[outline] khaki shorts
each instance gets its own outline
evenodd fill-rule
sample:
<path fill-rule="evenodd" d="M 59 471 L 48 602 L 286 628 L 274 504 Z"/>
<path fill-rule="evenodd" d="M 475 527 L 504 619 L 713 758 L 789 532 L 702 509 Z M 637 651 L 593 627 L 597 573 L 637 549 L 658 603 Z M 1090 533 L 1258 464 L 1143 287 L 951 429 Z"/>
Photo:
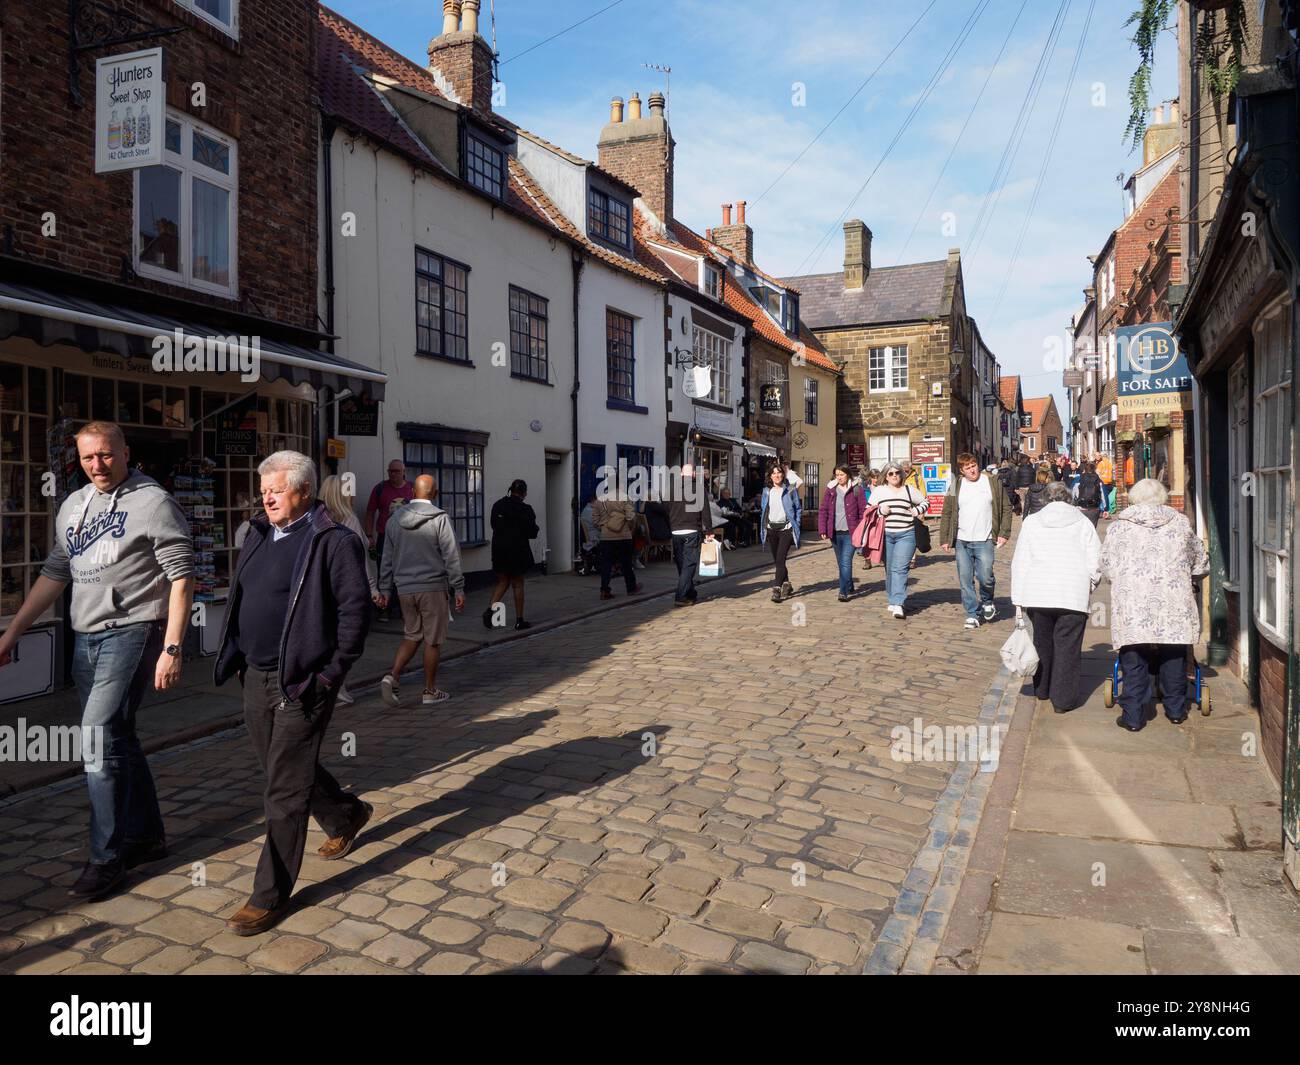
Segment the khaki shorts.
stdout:
<path fill-rule="evenodd" d="M 404 625 L 404 639 L 412 641 L 423 641 L 433 647 L 440 647 L 445 640 L 449 621 L 449 597 L 447 591 L 437 590 L 399 596 Z"/>

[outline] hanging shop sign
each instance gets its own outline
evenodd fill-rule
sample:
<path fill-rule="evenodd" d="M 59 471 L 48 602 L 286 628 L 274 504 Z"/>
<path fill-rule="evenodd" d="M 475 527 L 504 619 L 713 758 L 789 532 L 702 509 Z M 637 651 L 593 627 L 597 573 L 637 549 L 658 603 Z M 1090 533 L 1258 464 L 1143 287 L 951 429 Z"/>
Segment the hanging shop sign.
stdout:
<path fill-rule="evenodd" d="M 1167 410 L 1191 409 L 1192 378 L 1188 365 L 1168 322 L 1121 327 L 1117 330 L 1118 362 L 1117 399 L 1118 412 L 1122 414 Z"/>
<path fill-rule="evenodd" d="M 850 466 L 859 467 L 865 465 L 866 461 L 866 443 L 860 444 L 850 444 L 846 445 L 846 461 Z"/>
<path fill-rule="evenodd" d="M 339 436 L 366 436 L 373 437 L 378 435 L 378 400 L 366 395 L 353 395 L 339 403 L 338 430 Z"/>
<path fill-rule="evenodd" d="M 683 378 L 683 389 L 686 396 L 690 398 L 706 398 L 712 390 L 712 368 L 708 366 L 696 366 L 685 371 Z"/>
<path fill-rule="evenodd" d="M 769 383 L 762 386 L 760 390 L 760 409 L 764 412 L 774 412 L 778 413 L 783 410 L 782 393 L 782 385 Z"/>
<path fill-rule="evenodd" d="M 165 138 L 165 90 L 163 49 L 159 47 L 98 59 L 96 66 L 95 170 L 100 173 L 142 168 L 162 164 Z"/>
<path fill-rule="evenodd" d="M 735 436 L 735 420 L 734 415 L 704 407 L 696 406 L 693 411 L 695 427 L 704 432 L 724 436 Z"/>
<path fill-rule="evenodd" d="M 258 439 L 258 396 L 254 393 L 222 411 L 217 417 L 215 451 L 217 456 L 256 456 Z"/>

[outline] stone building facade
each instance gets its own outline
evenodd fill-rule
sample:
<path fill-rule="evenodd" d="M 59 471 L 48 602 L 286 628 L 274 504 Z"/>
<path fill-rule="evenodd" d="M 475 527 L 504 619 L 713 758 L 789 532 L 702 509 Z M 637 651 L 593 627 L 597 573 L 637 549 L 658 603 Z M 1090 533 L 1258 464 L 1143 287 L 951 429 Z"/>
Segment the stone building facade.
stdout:
<path fill-rule="evenodd" d="M 973 322 L 967 315 L 959 249 L 950 250 L 947 260 L 874 269 L 871 263 L 871 231 L 859 220 L 845 223 L 845 258 L 842 272 L 786 278 L 786 282 L 800 291 L 803 318 L 842 373 L 836 406 L 841 457 L 851 462 L 858 456 L 874 469 L 888 460 L 911 459 L 913 444 L 942 445 L 944 462 L 976 446 L 976 413 L 971 400 L 977 389 L 970 356 L 978 340 Z"/>

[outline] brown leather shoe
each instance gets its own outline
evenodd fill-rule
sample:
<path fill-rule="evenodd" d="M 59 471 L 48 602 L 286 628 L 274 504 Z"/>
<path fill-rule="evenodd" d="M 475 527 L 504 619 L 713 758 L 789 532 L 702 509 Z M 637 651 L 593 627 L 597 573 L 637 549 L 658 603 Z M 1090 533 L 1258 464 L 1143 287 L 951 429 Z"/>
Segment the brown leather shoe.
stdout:
<path fill-rule="evenodd" d="M 342 858 L 351 850 L 357 836 L 373 814 L 373 805 L 362 802 L 362 813 L 343 835 L 329 839 L 318 849 L 318 855 L 325 860 L 334 860 Z"/>
<path fill-rule="evenodd" d="M 265 909 L 247 904 L 227 921 L 227 928 L 238 936 L 251 936 L 260 934 L 270 929 L 284 916 L 288 908 L 286 903 L 274 909 Z"/>

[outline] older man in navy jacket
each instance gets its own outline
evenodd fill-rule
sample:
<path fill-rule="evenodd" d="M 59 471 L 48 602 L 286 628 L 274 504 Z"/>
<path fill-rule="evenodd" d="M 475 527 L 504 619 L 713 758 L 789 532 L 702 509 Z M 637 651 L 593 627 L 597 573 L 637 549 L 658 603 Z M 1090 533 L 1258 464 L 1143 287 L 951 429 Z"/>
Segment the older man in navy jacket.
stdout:
<path fill-rule="evenodd" d="M 364 648 L 370 599 L 362 541 L 354 532 L 332 521 L 324 505 L 316 501 L 316 469 L 307 455 L 281 450 L 265 459 L 258 468 L 264 513 L 253 519 L 236 566 L 214 678 L 218 685 L 237 674 L 242 684 L 245 718 L 254 749 L 267 777 L 265 796 L 266 837 L 249 902 L 227 922 L 238 935 L 255 935 L 270 929 L 285 913 L 303 858 L 309 815 L 315 818 L 329 837 L 318 853 L 333 860 L 347 854 L 373 808 L 343 790 L 318 761 L 321 743 L 345 676 Z"/>

